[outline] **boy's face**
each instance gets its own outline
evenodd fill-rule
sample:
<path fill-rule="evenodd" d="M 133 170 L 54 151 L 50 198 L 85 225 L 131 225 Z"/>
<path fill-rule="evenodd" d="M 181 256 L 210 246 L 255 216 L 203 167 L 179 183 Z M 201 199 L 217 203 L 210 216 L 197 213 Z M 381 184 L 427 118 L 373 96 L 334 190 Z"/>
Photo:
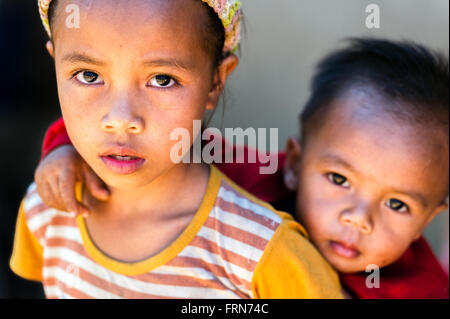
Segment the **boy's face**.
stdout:
<path fill-rule="evenodd" d="M 309 232 L 311 239 L 328 261 L 339 271 L 344 273 L 365 271 L 366 267 L 372 263 L 381 267 L 391 264 L 400 257 L 437 213 L 448 208 L 443 200 L 448 192 L 449 159 L 448 144 L 443 133 L 406 124 L 381 110 L 377 103 L 387 103 L 383 101 L 375 101 L 363 94 L 349 94 L 344 98 L 334 101 L 330 114 L 323 125 L 308 137 L 307 143 L 301 151 L 300 160 L 297 167 L 299 181 L 297 207 L 297 215 Z"/>
<path fill-rule="evenodd" d="M 170 157 L 171 147 L 179 141 L 171 141 L 171 132 L 176 128 L 186 128 L 191 134 L 192 141 L 193 120 L 202 120 L 205 110 L 214 107 L 220 94 L 219 78 L 213 65 L 212 54 L 204 48 L 205 35 L 202 27 L 207 21 L 207 12 L 200 1 L 176 0 L 172 1 L 154 0 L 114 1 L 105 0 L 87 1 L 59 0 L 56 17 L 52 27 L 54 48 L 48 50 L 54 55 L 61 108 L 69 135 L 78 152 L 101 178 L 112 187 L 142 186 L 154 180 L 175 166 Z M 69 4 L 78 6 L 80 14 L 79 28 L 75 26 L 65 9 Z M 218 68 L 228 63 L 229 71 L 237 64 L 237 58 L 231 57 Z M 119 157 L 128 155 L 134 158 Z"/>

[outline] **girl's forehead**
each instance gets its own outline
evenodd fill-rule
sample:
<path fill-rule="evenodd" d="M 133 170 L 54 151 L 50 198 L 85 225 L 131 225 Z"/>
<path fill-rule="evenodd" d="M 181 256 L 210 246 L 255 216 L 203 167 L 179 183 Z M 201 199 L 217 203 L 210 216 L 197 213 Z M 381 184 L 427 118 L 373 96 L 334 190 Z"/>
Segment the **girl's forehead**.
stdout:
<path fill-rule="evenodd" d="M 194 0 L 126 0 L 117 0 L 113 1 L 109 0 L 59 0 L 56 13 L 56 20 L 57 28 L 76 29 L 82 29 L 84 25 L 93 24 L 103 25 L 104 29 L 96 30 L 100 33 L 113 29 L 125 28 L 130 33 L 139 30 L 145 30 L 147 25 L 152 24 L 156 22 L 165 26 L 168 32 L 174 29 L 178 29 L 182 33 L 191 32 L 196 26 L 199 32 L 206 21 L 206 13 L 200 1 Z M 186 29 L 187 26 L 192 28 Z"/>
<path fill-rule="evenodd" d="M 223 49 L 224 54 L 234 53 L 237 49 L 240 41 L 241 19 L 242 17 L 240 0 L 135 0 L 117 0 L 113 1 L 95 0 L 38 0 L 39 10 L 42 22 L 50 38 L 54 38 L 54 29 L 50 30 L 49 17 L 49 9 L 52 4 L 58 3 L 58 8 L 63 8 L 67 14 L 75 7 L 79 14 L 80 6 L 84 7 L 85 14 L 95 7 L 102 12 L 111 9 L 116 13 L 128 13 L 126 20 L 132 20 L 134 14 L 127 9 L 137 9 L 139 14 L 157 14 L 161 16 L 170 13 L 181 13 L 185 18 L 190 19 L 192 23 L 201 26 L 203 33 L 206 28 L 202 23 L 200 16 L 206 16 L 205 8 L 210 7 L 210 10 L 214 11 L 224 28 L 225 34 L 225 39 Z M 195 12 L 186 9 L 186 7 L 195 8 Z M 154 8 L 158 10 L 148 10 L 150 5 Z"/>
<path fill-rule="evenodd" d="M 130 56 L 142 56 L 153 51 L 168 52 L 174 51 L 179 55 L 201 55 L 203 51 L 202 41 L 204 40 L 199 24 L 206 18 L 200 1 L 192 1 L 170 0 L 172 1 L 156 0 L 112 1 L 108 0 L 82 1 L 63 0 L 58 6 L 57 16 L 53 26 L 55 47 L 66 47 L 65 51 L 81 47 L 94 49 L 98 55 L 114 57 L 116 51 L 127 52 Z M 79 26 L 67 25 L 70 14 L 63 9 L 65 4 L 79 4 Z"/>

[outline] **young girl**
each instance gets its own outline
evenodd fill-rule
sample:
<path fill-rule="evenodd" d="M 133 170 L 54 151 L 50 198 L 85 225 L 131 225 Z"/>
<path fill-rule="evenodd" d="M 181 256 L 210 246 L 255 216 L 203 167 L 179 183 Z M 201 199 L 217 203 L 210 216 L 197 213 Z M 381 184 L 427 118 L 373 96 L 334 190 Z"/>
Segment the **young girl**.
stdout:
<path fill-rule="evenodd" d="M 204 164 L 172 163 L 170 156 L 171 147 L 177 142 L 170 139 L 171 132 L 177 128 L 193 129 L 193 121 L 202 119 L 206 110 L 214 108 L 229 75 L 239 62 L 233 53 L 239 42 L 240 1 L 160 0 L 107 1 L 39 0 L 39 6 L 43 20 L 51 39 L 46 46 L 55 62 L 60 103 L 68 134 L 76 150 L 91 169 L 104 181 L 110 193 L 106 200 L 99 200 L 78 186 L 77 199 L 87 204 L 92 210 L 88 217 L 50 208 L 43 203 L 33 183 L 20 208 L 10 266 L 15 273 L 25 278 L 42 281 L 47 298 L 338 298 L 342 297 L 337 275 L 309 242 L 302 227 L 286 214 L 275 211 L 271 206 L 256 199 L 241 189 L 213 167 Z M 67 23 L 67 12 L 79 13 L 79 25 Z"/>

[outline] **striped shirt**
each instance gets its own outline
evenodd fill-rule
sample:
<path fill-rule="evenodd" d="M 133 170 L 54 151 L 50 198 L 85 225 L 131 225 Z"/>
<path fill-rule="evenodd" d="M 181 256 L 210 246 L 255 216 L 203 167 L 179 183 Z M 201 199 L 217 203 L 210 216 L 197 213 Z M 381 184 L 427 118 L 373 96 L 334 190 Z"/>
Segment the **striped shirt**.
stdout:
<path fill-rule="evenodd" d="M 190 223 L 181 235 L 162 252 L 143 261 L 135 263 L 122 262 L 111 258 L 98 249 L 90 237 L 83 216 L 71 217 L 68 213 L 47 207 L 37 193 L 35 183 L 30 186 L 21 206 L 17 222 L 13 253 L 10 263 L 11 269 L 18 275 L 28 279 L 42 281 L 47 298 L 212 298 L 340 298 L 340 288 L 336 274 L 307 240 L 305 230 L 287 214 L 275 211 L 271 206 L 255 198 L 237 186 L 212 165 L 206 193 L 199 209 Z"/>

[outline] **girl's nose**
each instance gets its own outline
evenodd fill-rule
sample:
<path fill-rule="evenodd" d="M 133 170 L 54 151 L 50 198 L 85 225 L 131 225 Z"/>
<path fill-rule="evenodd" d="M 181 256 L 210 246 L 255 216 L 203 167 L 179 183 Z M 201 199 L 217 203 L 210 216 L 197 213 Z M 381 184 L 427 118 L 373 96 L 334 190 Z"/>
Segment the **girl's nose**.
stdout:
<path fill-rule="evenodd" d="M 142 133 L 145 127 L 144 120 L 140 117 L 135 115 L 129 110 L 124 106 L 114 108 L 102 118 L 101 125 L 103 131 L 110 133 L 121 133 L 138 134 Z"/>
<path fill-rule="evenodd" d="M 357 208 L 353 209 L 348 209 L 342 212 L 340 216 L 340 222 L 345 225 L 357 228 L 361 233 L 366 234 L 370 234 L 373 229 L 373 225 L 370 212 L 368 208 Z"/>

